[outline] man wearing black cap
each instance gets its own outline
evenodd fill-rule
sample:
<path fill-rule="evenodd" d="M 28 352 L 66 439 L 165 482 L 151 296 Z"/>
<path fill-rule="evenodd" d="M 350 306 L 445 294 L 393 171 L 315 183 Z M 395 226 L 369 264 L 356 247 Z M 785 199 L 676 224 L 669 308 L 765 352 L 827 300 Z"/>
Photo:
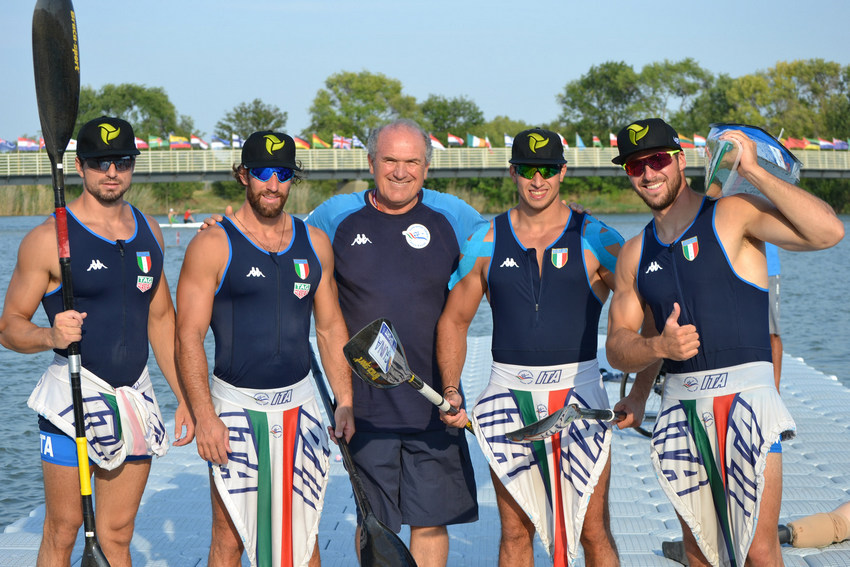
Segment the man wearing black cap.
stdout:
<path fill-rule="evenodd" d="M 579 421 L 542 442 L 514 443 L 505 434 L 533 423 L 571 403 L 593 408 L 608 408 L 608 399 L 601 380 L 597 360 L 598 323 L 601 309 L 613 284 L 616 258 L 623 240 L 617 232 L 585 213 L 573 210 L 560 200 L 559 189 L 567 169 L 562 142 L 556 133 L 538 128 L 520 132 L 514 139 L 509 173 L 518 190 L 519 204 L 475 233 L 464 245 L 461 262 L 451 281 L 452 290 L 438 325 L 437 357 L 445 385 L 457 384 L 465 360 L 467 331 L 483 295 L 487 295 L 493 313 L 492 366 L 490 382 L 471 412 L 477 438 L 490 464 L 502 525 L 500 566 L 533 565 L 533 535 L 536 530 L 558 567 L 575 561 L 581 540 L 587 565 L 611 566 L 620 564 L 610 528 L 607 502 L 610 471 L 611 428 L 599 421 Z M 443 415 L 444 422 L 462 428 L 468 417 L 463 409 L 455 416 Z"/>
<path fill-rule="evenodd" d="M 609 316 L 607 355 L 612 365 L 626 371 L 639 370 L 662 357 L 667 371 L 662 406 L 654 430 L 651 456 L 660 482 L 681 519 L 689 565 L 782 565 L 782 558 L 776 529 L 782 493 L 780 437 L 793 436 L 794 423 L 775 388 L 768 331 L 767 276 L 764 241 L 792 250 L 812 250 L 830 247 L 843 238 L 843 225 L 826 203 L 763 169 L 758 163 L 755 143 L 740 130 L 729 130 L 719 137 L 742 148 L 737 173 L 767 197 L 739 193 L 713 201 L 689 188 L 684 173 L 686 163 L 676 132 L 660 118 L 635 121 L 618 133 L 619 155 L 612 161 L 623 166 L 635 191 L 649 206 L 654 217 L 643 232 L 624 244 L 616 272 L 616 285 Z M 621 426 L 628 426 L 641 416 L 651 382 L 638 379 L 629 395 L 614 407 L 628 412 Z M 655 321 L 644 326 L 651 338 L 638 335 L 647 307 Z"/>
<path fill-rule="evenodd" d="M 317 533 L 328 472 L 327 438 L 310 381 L 310 316 L 314 314 L 318 348 L 337 402 L 335 436 L 350 438 L 354 431 L 350 374 L 341 349 L 349 338 L 339 306 L 334 279 L 334 257 L 326 234 L 283 211 L 298 170 L 293 139 L 284 133 L 265 131 L 253 133 L 242 147 L 242 163 L 234 167 L 235 179 L 246 188 L 246 200 L 236 212 L 194 237 L 187 249 L 177 290 L 177 358 L 179 373 L 196 426 L 198 453 L 211 464 L 213 523 L 209 566 L 238 565 L 244 549 L 253 565 L 319 565 Z M 210 326 L 215 336 L 215 364 L 211 386 L 203 341 Z"/>
<path fill-rule="evenodd" d="M 54 215 L 30 232 L 21 243 L 17 263 L 7 291 L 5 306 L 0 322 L 0 343 L 12 350 L 29 353 L 53 349 L 56 355 L 27 403 L 38 412 L 45 493 L 45 520 L 38 565 L 67 565 L 82 521 L 74 428 L 72 423 L 68 365 L 65 350 L 71 342 L 80 341 L 81 377 L 89 455 L 93 469 L 99 542 L 112 567 L 130 565 L 129 545 L 140 500 L 150 471 L 152 454 L 164 455 L 168 441 L 146 366 L 149 342 L 162 372 L 178 399 L 175 433 L 177 446 L 191 442 L 194 430 L 177 381 L 174 363 L 174 309 L 163 269 L 163 239 L 158 223 L 122 199 L 131 183 L 136 150 L 132 126 L 119 118 L 100 117 L 80 127 L 75 165 L 83 181 L 82 195 L 67 205 L 75 309 L 64 311 Z M 52 326 L 39 328 L 31 320 L 40 301 Z M 180 438 L 184 425 L 188 433 Z"/>

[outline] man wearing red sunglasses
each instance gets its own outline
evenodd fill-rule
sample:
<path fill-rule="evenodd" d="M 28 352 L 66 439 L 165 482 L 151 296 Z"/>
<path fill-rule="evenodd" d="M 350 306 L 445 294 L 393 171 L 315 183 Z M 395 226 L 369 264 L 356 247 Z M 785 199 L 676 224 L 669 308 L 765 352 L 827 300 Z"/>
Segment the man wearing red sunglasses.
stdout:
<path fill-rule="evenodd" d="M 770 173 L 759 164 L 755 142 L 740 130 L 730 129 L 719 137 L 738 146 L 741 153 L 737 173 L 764 195 L 738 194 L 712 200 L 690 188 L 684 175 L 686 161 L 675 130 L 659 118 L 634 121 L 618 133 L 619 155 L 612 161 L 623 166 L 636 193 L 648 204 L 654 217 L 642 233 L 627 242 L 620 253 L 609 319 L 607 353 L 610 364 L 625 371 L 641 370 L 661 357 L 667 370 L 662 406 L 654 429 L 651 456 L 659 481 L 680 516 L 689 565 L 783 565 L 776 529 L 782 492 L 780 439 L 793 435 L 795 426 L 774 385 L 768 325 L 768 293 L 764 241 L 792 250 L 817 250 L 835 245 L 844 235 L 843 225 L 828 204 Z M 628 413 L 619 426 L 631 426 L 641 415 L 650 383 L 637 380 L 629 396 L 614 406 Z M 644 337 L 639 333 L 648 307 L 655 323 L 644 325 Z"/>
<path fill-rule="evenodd" d="M 444 384 L 458 385 L 466 353 L 466 333 L 485 293 L 493 313 L 493 362 L 490 381 L 470 414 L 480 445 L 490 464 L 501 519 L 500 566 L 533 565 L 533 538 L 536 531 L 558 567 L 574 563 L 581 543 L 588 566 L 616 566 L 619 562 L 609 523 L 608 501 L 611 431 L 603 422 L 581 420 L 544 441 L 511 442 L 505 433 L 527 426 L 571 403 L 588 408 L 608 408 L 609 402 L 601 380 L 597 360 L 598 323 L 602 307 L 613 285 L 616 258 L 623 240 L 617 232 L 587 214 L 573 210 L 562 202 L 558 191 L 567 169 L 562 142 L 556 133 L 538 128 L 520 132 L 513 140 L 510 174 L 518 190 L 518 205 L 478 230 L 464 245 L 461 262 L 450 283 L 451 291 L 438 325 L 437 357 Z M 460 428 L 467 424 L 467 414 L 463 409 L 456 416 L 442 415 L 445 422 Z M 460 396 L 456 393 L 446 398 L 459 407 Z"/>
<path fill-rule="evenodd" d="M 177 291 L 177 358 L 179 375 L 196 425 L 198 453 L 210 463 L 213 521 L 209 566 L 238 565 L 244 549 L 253 565 L 319 565 L 317 534 L 329 469 L 328 441 L 310 381 L 310 318 L 314 314 L 318 349 L 337 402 L 335 436 L 350 439 L 354 431 L 350 374 L 342 349 L 348 338 L 334 283 L 334 257 L 327 235 L 284 211 L 284 206 L 299 169 L 293 138 L 283 133 L 264 131 L 252 133 L 242 148 L 242 163 L 234 168 L 235 179 L 246 188 L 246 200 L 238 210 L 194 237 L 186 251 Z M 215 336 L 215 364 L 211 386 L 203 340 L 210 326 Z"/>

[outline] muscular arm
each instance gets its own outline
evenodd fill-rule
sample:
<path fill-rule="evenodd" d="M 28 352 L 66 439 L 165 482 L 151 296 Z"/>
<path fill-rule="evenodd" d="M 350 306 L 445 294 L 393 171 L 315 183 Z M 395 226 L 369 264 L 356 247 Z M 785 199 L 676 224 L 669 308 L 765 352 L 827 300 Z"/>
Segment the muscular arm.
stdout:
<path fill-rule="evenodd" d="M 178 377 L 195 424 L 196 443 L 201 457 L 216 464 L 226 464 L 230 448 L 227 429 L 214 410 L 209 385 L 208 365 L 203 343 L 211 320 L 213 302 L 215 291 L 222 276 L 228 252 L 226 238 L 222 228 L 213 228 L 195 236 L 187 248 L 177 289 L 177 324 L 175 347 Z"/>
<path fill-rule="evenodd" d="M 462 402 L 462 398 L 459 392 L 460 381 L 466 355 L 468 329 L 486 290 L 486 275 L 490 257 L 478 257 L 470 272 L 459 281 L 450 292 L 442 314 L 437 325 L 436 356 L 445 397 L 453 406 L 459 408 Z M 449 425 L 456 427 L 464 427 L 469 420 L 465 410 L 461 410 L 453 416 L 441 412 L 441 419 Z M 450 385 L 456 389 L 446 392 Z M 487 238 L 492 242 L 492 231 Z"/>
<path fill-rule="evenodd" d="M 317 343 L 323 366 L 336 400 L 335 420 L 336 428 L 333 434 L 338 438 L 345 436 L 346 441 L 350 440 L 355 431 L 353 411 L 353 399 L 351 379 L 351 372 L 345 360 L 343 348 L 348 339 L 348 332 L 340 309 L 336 284 L 334 277 L 334 260 L 331 244 L 325 233 L 315 227 L 309 226 L 310 237 L 318 257 L 322 265 L 322 276 L 315 295 L 313 304 Z"/>
<path fill-rule="evenodd" d="M 35 228 L 25 236 L 19 248 L 17 262 L 8 286 L 2 315 L 0 319 L 0 343 L 8 349 L 23 353 L 35 353 L 55 348 L 64 349 L 71 343 L 80 340 L 82 336 L 82 325 L 86 314 L 71 310 L 57 314 L 52 327 L 41 327 L 35 324 L 31 320 L 44 294 L 58 287 L 60 280 L 55 228 L 55 224 L 51 218 Z"/>

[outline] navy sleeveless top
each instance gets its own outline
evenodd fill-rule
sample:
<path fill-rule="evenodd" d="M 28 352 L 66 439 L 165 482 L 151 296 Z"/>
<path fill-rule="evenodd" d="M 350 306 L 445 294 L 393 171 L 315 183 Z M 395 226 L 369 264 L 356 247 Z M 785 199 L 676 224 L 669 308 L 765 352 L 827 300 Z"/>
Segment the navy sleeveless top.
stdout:
<path fill-rule="evenodd" d="M 148 318 L 150 303 L 163 272 L 163 252 L 143 214 L 131 205 L 136 230 L 129 239 L 114 241 L 101 237 L 86 227 L 68 210 L 67 220 L 71 257 L 72 284 L 75 310 L 88 313 L 83 323 L 80 345 L 81 365 L 114 387 L 129 386 L 137 381 L 148 361 Z M 56 314 L 64 311 L 61 287 L 45 295 L 41 303 L 52 326 Z M 67 350 L 54 349 L 59 354 L 67 357 Z"/>
<path fill-rule="evenodd" d="M 706 198 L 690 227 L 675 241 L 668 245 L 661 243 L 656 235 L 654 221 L 645 226 L 637 279 L 638 291 L 652 309 L 656 328 L 662 331 L 676 301 L 682 309 L 678 324 L 694 324 L 700 336 L 700 347 L 697 356 L 685 361 L 664 361 L 667 371 L 673 373 L 699 372 L 757 361 L 772 361 L 768 330 L 768 291 L 742 279 L 733 270 L 715 230 L 714 219 L 716 202 Z"/>
<path fill-rule="evenodd" d="M 229 243 L 229 260 L 214 298 L 211 325 L 215 338 L 215 360 L 214 375 L 235 386 L 254 389 L 269 389 L 289 386 L 303 379 L 310 371 L 309 338 L 313 299 L 322 274 L 322 267 L 314 251 L 305 223 L 289 214 L 292 221 L 292 237 L 288 248 L 277 253 L 271 253 L 256 246 L 227 217 L 220 223 L 227 235 Z"/>
<path fill-rule="evenodd" d="M 585 215 L 571 211 L 569 219 L 560 237 L 544 251 L 542 273 L 539 268 L 535 249 L 523 247 L 513 232 L 508 211 L 494 218 L 494 250 L 488 272 L 489 297 L 493 315 L 493 331 L 492 352 L 494 361 L 507 364 L 545 366 L 580 362 L 595 359 L 597 354 L 598 325 L 602 304 L 589 284 L 581 238 Z"/>

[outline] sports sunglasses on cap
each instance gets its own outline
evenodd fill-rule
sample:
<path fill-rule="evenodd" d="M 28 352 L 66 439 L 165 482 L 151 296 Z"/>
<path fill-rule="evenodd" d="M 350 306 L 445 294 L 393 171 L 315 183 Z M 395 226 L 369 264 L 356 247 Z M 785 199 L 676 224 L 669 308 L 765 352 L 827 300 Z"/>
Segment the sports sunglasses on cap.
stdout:
<path fill-rule="evenodd" d="M 294 173 L 292 169 L 281 167 L 257 167 L 255 168 L 250 168 L 249 172 L 251 176 L 263 182 L 267 182 L 271 179 L 272 175 L 276 174 L 279 182 L 284 183 L 293 177 Z"/>
<path fill-rule="evenodd" d="M 650 166 L 653 170 L 657 171 L 666 167 L 673 161 L 673 156 L 682 150 L 670 150 L 661 152 L 639 159 L 629 161 L 622 165 L 628 175 L 636 177 L 643 174 L 646 166 Z"/>
<path fill-rule="evenodd" d="M 526 179 L 533 179 L 534 176 L 538 171 L 544 179 L 548 179 L 560 173 L 562 166 L 558 165 L 546 166 L 534 166 L 518 164 L 515 167 L 517 174 Z"/>

